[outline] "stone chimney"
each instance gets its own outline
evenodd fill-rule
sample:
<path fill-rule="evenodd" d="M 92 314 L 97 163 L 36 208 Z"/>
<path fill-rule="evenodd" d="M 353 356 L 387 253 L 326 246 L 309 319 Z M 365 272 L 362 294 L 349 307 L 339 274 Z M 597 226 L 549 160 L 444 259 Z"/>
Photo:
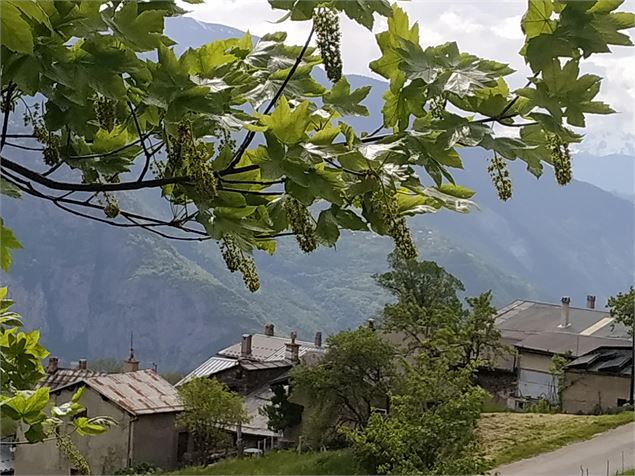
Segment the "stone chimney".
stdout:
<path fill-rule="evenodd" d="M 241 349 L 240 358 L 247 359 L 245 358 L 250 358 L 252 354 L 252 335 L 250 334 L 244 334 L 242 335 L 241 344 Z"/>
<path fill-rule="evenodd" d="M 133 344 L 133 334 L 131 331 L 130 345 L 130 349 L 128 358 L 123 362 L 122 372 L 126 373 L 130 372 L 134 372 L 139 370 L 139 362 L 135 358 Z"/>
<path fill-rule="evenodd" d="M 52 374 L 56 372 L 58 368 L 58 365 L 59 361 L 58 357 L 49 357 L 48 361 L 48 365 L 46 371 L 47 373 Z"/>
<path fill-rule="evenodd" d="M 559 325 L 560 328 L 567 328 L 571 326 L 570 319 L 570 297 L 561 297 L 561 321 Z"/>
<path fill-rule="evenodd" d="M 586 305 L 588 309 L 595 309 L 595 306 L 596 296 L 592 295 L 587 295 L 586 303 L 588 303 Z"/>
<path fill-rule="evenodd" d="M 299 349 L 300 345 L 295 342 L 297 336 L 297 332 L 293 331 L 290 335 L 291 341 L 285 344 L 285 359 L 289 360 L 293 362 L 299 362 Z"/>
<path fill-rule="evenodd" d="M 367 322 L 367 325 L 370 330 L 375 330 L 375 320 L 371 318 L 369 318 Z"/>
<path fill-rule="evenodd" d="M 268 324 L 266 324 L 265 327 L 264 334 L 267 336 L 274 336 L 274 324 L 270 323 Z"/>
<path fill-rule="evenodd" d="M 318 331 L 315 335 L 314 345 L 317 347 L 321 347 L 322 345 L 322 333 Z"/>
<path fill-rule="evenodd" d="M 87 360 L 85 359 L 79 359 L 78 365 L 78 369 L 82 370 L 86 370 L 87 368 Z"/>

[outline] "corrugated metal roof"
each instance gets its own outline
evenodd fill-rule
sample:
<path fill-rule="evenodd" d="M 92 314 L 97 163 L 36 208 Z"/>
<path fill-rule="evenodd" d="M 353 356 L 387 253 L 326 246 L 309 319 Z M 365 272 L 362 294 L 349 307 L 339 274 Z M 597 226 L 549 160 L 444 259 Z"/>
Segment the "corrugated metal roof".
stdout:
<path fill-rule="evenodd" d="M 589 372 L 613 375 L 625 376 L 630 376 L 632 369 L 632 348 L 628 347 L 621 347 L 619 348 L 606 346 L 597 348 L 590 352 L 569 363 L 566 367 L 568 370 Z"/>
<path fill-rule="evenodd" d="M 238 360 L 235 359 L 213 356 L 188 374 L 176 384 L 177 387 L 196 377 L 206 377 L 238 365 Z"/>
<path fill-rule="evenodd" d="M 133 372 L 111 374 L 89 378 L 83 380 L 88 386 L 115 403 L 125 410 L 134 415 L 139 415 L 180 411 L 183 409 L 177 389 L 151 369 L 146 369 Z"/>
<path fill-rule="evenodd" d="M 58 368 L 55 372 L 46 374 L 38 383 L 38 387 L 48 387 L 52 391 L 60 387 L 68 385 L 86 378 L 103 375 L 107 375 L 107 373 L 95 371 L 88 369 L 78 369 Z"/>
<path fill-rule="evenodd" d="M 263 361 L 278 361 L 285 360 L 286 344 L 291 342 L 290 337 L 270 336 L 262 334 L 252 334 L 252 353 L 250 357 L 252 360 Z M 295 341 L 299 346 L 299 357 L 310 351 L 323 352 L 325 348 L 316 346 L 313 342 L 297 340 Z M 228 357 L 239 358 L 241 355 L 241 343 L 238 342 L 218 352 L 218 355 Z"/>

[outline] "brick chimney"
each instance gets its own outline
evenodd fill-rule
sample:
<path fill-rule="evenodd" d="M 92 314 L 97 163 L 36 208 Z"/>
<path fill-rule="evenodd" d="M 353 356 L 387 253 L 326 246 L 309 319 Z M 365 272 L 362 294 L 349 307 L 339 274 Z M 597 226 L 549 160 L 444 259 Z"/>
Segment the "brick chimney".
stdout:
<path fill-rule="evenodd" d="M 318 331 L 315 335 L 314 345 L 317 347 L 321 347 L 322 345 L 322 333 Z"/>
<path fill-rule="evenodd" d="M 291 341 L 285 344 L 285 359 L 289 360 L 293 362 L 299 362 L 299 349 L 300 345 L 295 342 L 297 336 L 297 332 L 293 331 L 290 335 Z"/>
<path fill-rule="evenodd" d="M 79 359 L 78 365 L 78 369 L 82 370 L 86 370 L 87 368 L 87 360 L 85 359 Z"/>
<path fill-rule="evenodd" d="M 596 296 L 592 295 L 587 295 L 586 302 L 587 303 L 586 305 L 588 309 L 595 309 L 595 306 Z"/>
<path fill-rule="evenodd" d="M 570 297 L 561 297 L 561 321 L 559 325 L 560 328 L 567 328 L 571 326 L 570 319 Z"/>
<path fill-rule="evenodd" d="M 371 318 L 370 317 L 367 321 L 367 325 L 369 329 L 374 330 L 375 330 L 375 320 Z"/>
<path fill-rule="evenodd" d="M 267 336 L 274 336 L 274 324 L 270 323 L 265 325 L 264 334 Z"/>
<path fill-rule="evenodd" d="M 51 374 L 55 373 L 58 369 L 58 365 L 59 361 L 58 357 L 52 357 L 54 356 L 48 358 L 48 365 L 46 371 L 47 373 Z"/>
<path fill-rule="evenodd" d="M 244 334 L 242 335 L 241 344 L 241 350 L 240 357 L 243 358 L 250 358 L 252 354 L 252 335 L 250 334 Z"/>

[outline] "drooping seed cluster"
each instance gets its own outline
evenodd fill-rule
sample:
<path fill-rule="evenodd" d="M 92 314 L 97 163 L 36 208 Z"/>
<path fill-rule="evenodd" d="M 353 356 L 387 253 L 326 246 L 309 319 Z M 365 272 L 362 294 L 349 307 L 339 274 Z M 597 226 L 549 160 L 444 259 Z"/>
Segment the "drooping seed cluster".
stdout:
<path fill-rule="evenodd" d="M 116 122 L 116 101 L 115 101 L 103 96 L 98 96 L 94 102 L 94 109 L 97 120 L 99 123 L 101 128 L 111 132 Z"/>
<path fill-rule="evenodd" d="M 572 167 L 570 153 L 568 144 L 563 142 L 557 134 L 548 134 L 548 145 L 551 152 L 551 158 L 554 169 L 554 172 L 556 180 L 559 185 L 566 185 L 572 180 Z"/>
<path fill-rule="evenodd" d="M 382 220 L 386 225 L 388 235 L 392 237 L 397 251 L 406 259 L 414 259 L 417 255 L 417 251 L 412 238 L 411 234 L 404 217 L 398 214 L 398 207 L 394 197 L 386 197 L 383 193 L 375 192 L 371 196 L 371 205 L 376 212 L 381 216 Z"/>
<path fill-rule="evenodd" d="M 63 453 L 66 458 L 73 468 L 77 470 L 79 474 L 86 475 L 91 475 L 91 470 L 89 464 L 68 435 L 64 435 L 62 436 L 57 436 L 56 440 L 56 444 L 61 453 Z"/>
<path fill-rule="evenodd" d="M 487 169 L 496 190 L 498 198 L 503 201 L 509 200 L 512 196 L 512 184 L 506 162 L 502 157 L 495 153 L 493 157 L 489 160 Z"/>
<path fill-rule="evenodd" d="M 193 179 L 197 193 L 211 199 L 217 196 L 217 179 L 211 163 L 209 159 L 209 152 L 203 143 L 197 143 L 193 136 L 190 121 L 184 120 L 178 126 L 177 137 L 171 136 L 171 145 L 168 155 L 168 162 L 167 166 L 163 172 L 172 172 L 184 164 L 188 164 L 189 172 Z"/>
<path fill-rule="evenodd" d="M 43 160 L 46 165 L 51 166 L 57 165 L 61 160 L 59 149 L 61 144 L 61 140 L 60 136 L 49 131 L 41 118 L 37 118 L 33 120 L 33 134 L 40 143 L 44 145 L 43 156 Z"/>
<path fill-rule="evenodd" d="M 217 194 L 217 179 L 211 163 L 207 160 L 206 156 L 196 155 L 193 159 L 190 164 L 191 175 L 194 181 L 197 193 L 208 198 L 214 198 Z"/>
<path fill-rule="evenodd" d="M 239 271 L 242 275 L 246 287 L 252 292 L 257 291 L 260 287 L 260 283 L 254 260 L 251 256 L 245 254 L 230 235 L 224 235 L 220 243 L 221 253 L 227 267 L 230 272 L 234 272 Z"/>
<path fill-rule="evenodd" d="M 107 217 L 112 219 L 116 218 L 119 214 L 120 210 L 117 199 L 111 193 L 104 192 L 104 213 Z"/>
<path fill-rule="evenodd" d="M 430 100 L 430 104 L 429 109 L 431 114 L 434 119 L 442 119 L 445 112 L 446 100 L 443 96 L 435 96 Z"/>
<path fill-rule="evenodd" d="M 283 207 L 286 213 L 290 228 L 294 233 L 299 246 L 303 252 L 308 253 L 314 251 L 317 247 L 317 242 L 315 234 L 315 227 L 311 216 L 306 206 L 292 196 L 287 195 L 284 200 Z"/>
<path fill-rule="evenodd" d="M 317 36 L 317 43 L 328 78 L 333 82 L 337 82 L 341 78 L 342 72 L 342 63 L 340 47 L 341 34 L 339 24 L 339 18 L 337 14 L 333 9 L 326 7 L 320 7 L 315 9 L 313 16 L 313 26 Z"/>

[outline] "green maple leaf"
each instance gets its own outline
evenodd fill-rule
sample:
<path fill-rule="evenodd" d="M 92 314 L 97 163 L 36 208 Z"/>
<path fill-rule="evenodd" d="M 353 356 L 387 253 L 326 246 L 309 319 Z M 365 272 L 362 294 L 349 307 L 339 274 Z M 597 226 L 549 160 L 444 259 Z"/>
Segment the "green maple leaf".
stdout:
<path fill-rule="evenodd" d="M 295 145 L 302 141 L 306 136 L 305 132 L 309 124 L 310 120 L 309 102 L 306 100 L 292 110 L 286 98 L 283 95 L 279 100 L 274 111 L 271 115 L 260 115 L 260 122 L 270 130 L 282 144 Z"/>
<path fill-rule="evenodd" d="M 23 17 L 20 10 L 12 0 L 2 0 L 0 3 L 0 20 L 1 44 L 12 51 L 25 54 L 33 54 L 33 37 L 30 25 Z"/>
<path fill-rule="evenodd" d="M 553 12 L 553 0 L 528 0 L 528 7 L 526 12 L 521 21 L 521 26 L 524 33 L 528 40 L 545 33 L 553 33 L 556 27 L 556 22 L 551 19 Z"/>
<path fill-rule="evenodd" d="M 21 249 L 22 247 L 11 230 L 5 226 L 3 221 L 0 217 L 0 267 L 7 273 L 12 262 L 11 253 L 11 249 Z"/>
<path fill-rule="evenodd" d="M 343 76 L 331 89 L 323 95 L 323 101 L 343 116 L 352 115 L 368 116 L 368 112 L 367 108 L 359 103 L 365 99 L 371 90 L 371 86 L 366 86 L 356 89 L 351 93 L 349 81 Z"/>

